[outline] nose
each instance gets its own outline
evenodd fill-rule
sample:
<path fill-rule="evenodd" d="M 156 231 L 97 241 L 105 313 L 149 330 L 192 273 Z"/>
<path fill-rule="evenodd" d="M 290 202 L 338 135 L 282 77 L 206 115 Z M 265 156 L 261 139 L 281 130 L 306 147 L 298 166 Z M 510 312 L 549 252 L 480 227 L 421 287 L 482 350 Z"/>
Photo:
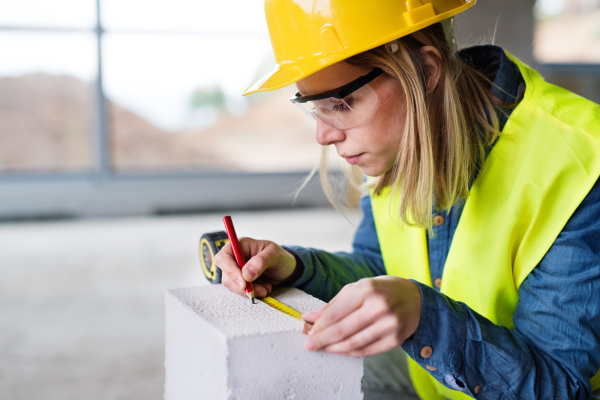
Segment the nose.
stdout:
<path fill-rule="evenodd" d="M 344 131 L 336 128 L 332 126 L 317 118 L 317 126 L 315 138 L 320 145 L 325 146 L 338 142 L 345 140 L 345 135 Z"/>

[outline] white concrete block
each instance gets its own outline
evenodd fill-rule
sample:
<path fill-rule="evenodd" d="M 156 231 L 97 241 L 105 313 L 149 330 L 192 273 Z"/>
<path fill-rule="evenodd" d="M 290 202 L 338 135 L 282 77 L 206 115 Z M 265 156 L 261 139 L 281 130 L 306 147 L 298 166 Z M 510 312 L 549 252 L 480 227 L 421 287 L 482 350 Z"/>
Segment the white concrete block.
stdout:
<path fill-rule="evenodd" d="M 166 376 L 164 399 L 169 400 L 199 399 L 216 400 L 242 400 L 363 399 L 361 381 L 363 373 L 363 359 L 322 352 L 309 352 L 303 347 L 307 336 L 302 333 L 303 323 L 261 302 L 253 306 L 248 299 L 232 293 L 221 285 L 199 287 L 171 290 L 166 293 L 166 317 L 165 362 Z M 323 302 L 297 289 L 289 288 L 276 288 L 271 296 L 302 313 L 316 310 L 324 306 Z"/>

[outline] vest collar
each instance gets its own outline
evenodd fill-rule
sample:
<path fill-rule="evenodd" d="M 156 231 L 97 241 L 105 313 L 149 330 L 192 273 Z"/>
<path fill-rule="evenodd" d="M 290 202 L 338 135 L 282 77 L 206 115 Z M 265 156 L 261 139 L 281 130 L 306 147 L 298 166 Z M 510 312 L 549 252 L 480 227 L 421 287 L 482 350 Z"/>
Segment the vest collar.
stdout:
<path fill-rule="evenodd" d="M 513 102 L 518 98 L 521 90 L 524 92 L 525 84 L 521 73 L 517 65 L 509 58 L 501 47 L 492 45 L 481 45 L 467 48 L 460 50 L 457 54 L 462 61 L 480 72 L 493 82 L 494 86 L 491 89 L 492 94 L 502 101 L 507 102 Z M 502 131 L 513 109 L 503 111 L 496 110 L 500 121 L 500 129 Z"/>

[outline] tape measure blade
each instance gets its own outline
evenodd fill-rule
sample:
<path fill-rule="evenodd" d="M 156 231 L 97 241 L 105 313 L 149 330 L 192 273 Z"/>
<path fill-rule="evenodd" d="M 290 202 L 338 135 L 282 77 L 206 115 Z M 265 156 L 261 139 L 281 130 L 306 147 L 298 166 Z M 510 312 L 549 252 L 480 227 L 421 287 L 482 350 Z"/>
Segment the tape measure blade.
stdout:
<path fill-rule="evenodd" d="M 262 298 L 258 298 L 266 304 L 298 320 L 302 321 L 301 313 L 284 304 L 269 296 Z"/>

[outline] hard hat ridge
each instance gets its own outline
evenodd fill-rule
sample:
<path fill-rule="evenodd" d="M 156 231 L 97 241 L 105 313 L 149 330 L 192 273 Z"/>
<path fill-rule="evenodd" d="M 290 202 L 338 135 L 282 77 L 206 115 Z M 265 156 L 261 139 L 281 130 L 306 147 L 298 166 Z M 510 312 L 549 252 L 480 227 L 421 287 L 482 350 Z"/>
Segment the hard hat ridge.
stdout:
<path fill-rule="evenodd" d="M 395 52 L 393 43 L 397 39 L 434 24 L 448 19 L 474 5 L 477 0 L 372 0 L 368 1 L 360 0 L 265 0 L 265 12 L 276 63 L 276 68 L 245 91 L 244 96 L 255 92 L 274 90 L 296 82 L 315 72 L 352 56 L 379 46 L 386 45 L 386 50 Z M 443 23 L 446 36 L 450 44 L 455 46 L 451 20 Z"/>

